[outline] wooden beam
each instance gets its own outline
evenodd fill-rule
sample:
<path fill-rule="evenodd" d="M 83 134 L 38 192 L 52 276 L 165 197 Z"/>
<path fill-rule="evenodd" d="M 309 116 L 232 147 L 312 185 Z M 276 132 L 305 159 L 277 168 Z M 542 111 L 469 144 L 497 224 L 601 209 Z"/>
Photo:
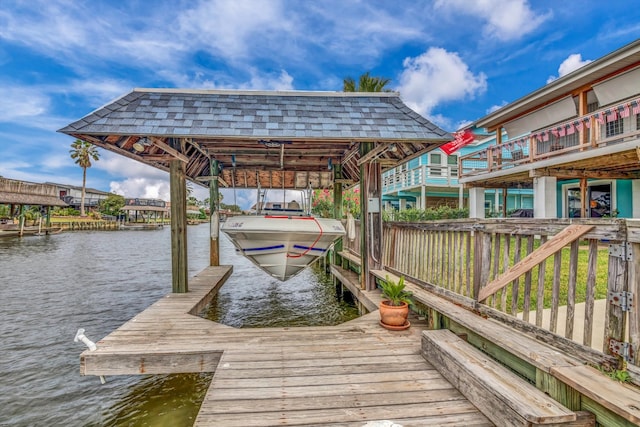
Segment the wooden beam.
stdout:
<path fill-rule="evenodd" d="M 141 154 L 140 157 L 146 161 L 155 161 L 168 162 L 174 159 L 174 157 L 168 154 Z"/>
<path fill-rule="evenodd" d="M 357 162 L 357 165 L 360 166 L 365 163 L 372 160 L 383 153 L 383 152 L 389 148 L 389 144 L 379 144 L 379 145 L 369 151 L 364 155 L 363 154 Z"/>
<path fill-rule="evenodd" d="M 156 146 L 180 161 L 187 163 L 189 162 L 189 158 L 185 155 L 181 153 L 177 150 L 167 144 L 159 138 L 155 137 L 149 137 L 148 139 Z"/>
<path fill-rule="evenodd" d="M 586 178 L 581 178 L 580 181 L 580 198 L 581 196 L 580 204 L 580 208 L 581 218 L 586 218 L 587 216 L 587 191 L 588 187 Z"/>
<path fill-rule="evenodd" d="M 579 179 L 583 178 L 600 179 L 636 179 L 640 178 L 640 173 L 636 172 L 627 172 L 598 170 L 580 170 L 568 168 L 543 168 L 529 171 L 529 175 L 531 178 L 540 177 L 546 177 L 550 176 L 564 178 L 572 178 Z"/>
<path fill-rule="evenodd" d="M 573 224 L 558 233 L 542 245 L 536 250 L 528 255 L 481 289 L 478 295 L 478 301 L 482 302 L 488 297 L 504 287 L 512 281 L 531 270 L 541 262 L 550 256 L 559 251 L 568 244 L 576 240 L 595 227 L 592 225 L 581 225 Z"/>
<path fill-rule="evenodd" d="M 187 250 L 187 245 L 186 196 L 186 164 L 180 160 L 175 159 L 170 162 L 170 185 L 171 207 L 171 240 L 172 262 L 172 291 L 175 293 L 184 293 L 188 292 L 188 273 Z"/>
<path fill-rule="evenodd" d="M 210 266 L 220 266 L 219 229 L 219 195 L 218 182 L 219 166 L 217 161 L 209 158 L 210 173 L 213 179 L 209 182 L 210 196 Z"/>

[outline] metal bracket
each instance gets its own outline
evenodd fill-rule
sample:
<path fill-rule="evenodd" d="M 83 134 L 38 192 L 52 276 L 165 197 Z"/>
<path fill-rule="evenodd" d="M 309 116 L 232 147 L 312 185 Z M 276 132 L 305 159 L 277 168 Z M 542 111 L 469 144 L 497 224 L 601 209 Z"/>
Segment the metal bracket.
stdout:
<path fill-rule="evenodd" d="M 631 311 L 633 308 L 633 293 L 625 291 L 618 292 L 608 291 L 608 297 L 610 304 L 620 307 L 622 311 Z"/>
<path fill-rule="evenodd" d="M 632 261 L 633 253 L 631 243 L 627 242 L 619 244 L 609 244 L 609 256 L 620 258 L 626 261 Z"/>
<path fill-rule="evenodd" d="M 628 342 L 618 341 L 612 338 L 609 338 L 609 349 L 611 353 L 620 357 L 628 363 L 633 361 L 634 357 L 634 346 Z"/>

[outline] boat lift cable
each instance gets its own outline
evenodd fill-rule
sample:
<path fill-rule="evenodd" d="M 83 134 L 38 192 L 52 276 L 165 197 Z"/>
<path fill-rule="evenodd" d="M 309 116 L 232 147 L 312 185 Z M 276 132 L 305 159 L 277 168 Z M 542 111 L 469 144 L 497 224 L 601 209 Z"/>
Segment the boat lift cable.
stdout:
<path fill-rule="evenodd" d="M 307 220 L 313 220 L 317 225 L 319 229 L 319 233 L 317 237 L 313 243 L 308 247 L 307 247 L 305 251 L 299 254 L 295 254 L 295 255 L 287 253 L 286 257 L 289 258 L 298 258 L 302 257 L 308 253 L 313 249 L 315 248 L 315 246 L 323 235 L 323 231 L 322 227 L 315 217 L 300 217 L 294 219 Z"/>

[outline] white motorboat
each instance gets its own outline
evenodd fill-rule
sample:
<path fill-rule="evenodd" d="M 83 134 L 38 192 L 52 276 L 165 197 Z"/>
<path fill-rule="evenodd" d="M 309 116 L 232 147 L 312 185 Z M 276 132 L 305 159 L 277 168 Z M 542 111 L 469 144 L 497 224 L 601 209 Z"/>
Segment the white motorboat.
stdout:
<path fill-rule="evenodd" d="M 339 220 L 313 217 L 308 215 L 290 214 L 286 211 L 276 214 L 246 215 L 229 217 L 221 226 L 221 230 L 226 233 L 240 252 L 260 268 L 281 281 L 285 281 L 299 273 L 318 257 L 324 254 L 334 242 L 345 234 L 345 228 Z"/>

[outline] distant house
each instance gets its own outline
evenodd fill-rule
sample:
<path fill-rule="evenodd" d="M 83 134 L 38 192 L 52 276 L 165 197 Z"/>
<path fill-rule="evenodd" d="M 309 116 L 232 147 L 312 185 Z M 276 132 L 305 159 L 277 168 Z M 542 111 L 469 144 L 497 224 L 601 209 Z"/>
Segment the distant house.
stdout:
<path fill-rule="evenodd" d="M 58 197 L 71 207 L 78 210 L 80 209 L 82 192 L 82 187 L 56 183 L 47 182 L 44 184 L 55 186 Z M 97 209 L 100 201 L 106 199 L 111 193 L 86 187 L 85 192 L 85 202 L 84 200 L 85 210 Z"/>
<path fill-rule="evenodd" d="M 121 209 L 124 214 L 127 221 L 130 222 L 148 222 L 152 221 L 157 222 L 158 220 L 163 221 L 166 217 L 170 217 L 170 204 L 160 199 L 134 198 L 125 198 L 125 206 Z"/>
<path fill-rule="evenodd" d="M 568 74 L 476 121 L 473 125 L 494 133 L 498 138 L 490 145 L 460 157 L 459 182 L 469 189 L 471 217 L 483 218 L 485 214 L 486 192 L 504 188 L 510 194 L 521 189 L 532 189 L 534 216 L 540 218 L 640 217 L 640 39 Z"/>
<path fill-rule="evenodd" d="M 383 206 L 385 210 L 402 210 L 414 208 L 421 209 L 434 208 L 445 205 L 456 208 L 463 208 L 468 206 L 468 193 L 458 179 L 460 157 L 495 144 L 496 138 L 495 134 L 484 133 L 475 135 L 474 140 L 468 145 L 462 147 L 449 155 L 441 149 L 437 149 L 386 171 L 382 175 L 383 182 L 382 193 Z M 484 195 L 484 207 L 487 215 L 493 215 L 518 209 L 533 209 L 533 195 L 531 189 L 516 188 L 506 193 L 506 207 L 504 207 L 505 195 L 503 188 L 487 190 Z"/>

